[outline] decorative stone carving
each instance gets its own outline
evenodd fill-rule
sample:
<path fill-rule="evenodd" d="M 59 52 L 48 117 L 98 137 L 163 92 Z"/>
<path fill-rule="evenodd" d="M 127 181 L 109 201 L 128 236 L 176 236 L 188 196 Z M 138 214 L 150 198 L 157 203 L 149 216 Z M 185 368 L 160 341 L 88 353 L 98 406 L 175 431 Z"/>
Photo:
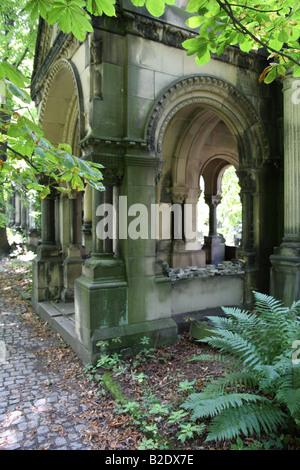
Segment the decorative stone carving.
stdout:
<path fill-rule="evenodd" d="M 236 171 L 239 180 L 239 184 L 241 188 L 241 192 L 244 193 L 252 194 L 252 195 L 256 192 L 257 188 L 257 186 L 255 178 L 251 169 L 240 169 Z"/>
<path fill-rule="evenodd" d="M 103 185 L 106 186 L 112 186 L 119 185 L 121 180 L 122 180 L 124 174 L 124 170 L 123 166 L 117 165 L 119 166 L 106 167 L 101 169 L 101 172 L 103 176 Z"/>
<path fill-rule="evenodd" d="M 171 189 L 172 199 L 173 203 L 182 203 L 186 200 L 188 196 L 189 188 L 185 187 L 174 187 L 172 188 Z"/>
<path fill-rule="evenodd" d="M 52 32 L 56 25 L 50 26 L 42 19 L 39 32 L 40 38 L 38 38 L 39 44 L 43 46 L 38 49 L 35 58 L 36 63 L 31 86 L 33 96 L 35 97 L 45 85 L 48 76 L 48 72 L 55 62 L 57 62 L 62 59 L 69 59 L 73 56 L 75 52 L 80 46 L 80 42 L 71 34 L 65 34 L 59 31 L 53 43 L 52 42 Z"/>
<path fill-rule="evenodd" d="M 161 34 L 162 26 L 156 22 L 150 19 L 145 18 L 140 16 L 134 16 L 134 24 L 137 31 L 145 37 L 150 38 L 154 40 L 158 40 L 161 36 Z"/>
<path fill-rule="evenodd" d="M 102 56 L 103 44 L 102 39 L 98 34 L 94 33 L 90 36 L 90 65 L 97 65 L 101 63 L 102 63 Z"/>
<path fill-rule="evenodd" d="M 163 173 L 163 169 L 165 164 L 165 160 L 159 160 L 157 164 L 157 167 L 155 179 L 155 184 L 157 185 L 159 182 L 161 178 Z"/>
<path fill-rule="evenodd" d="M 164 27 L 163 32 L 163 42 L 173 47 L 180 48 L 182 48 L 182 43 L 187 39 L 192 37 L 193 35 L 192 34 L 174 27 Z"/>
<path fill-rule="evenodd" d="M 43 97 L 40 108 L 39 115 L 39 120 L 41 124 L 44 118 L 45 110 L 52 84 L 55 78 L 57 73 L 63 68 L 67 68 L 69 71 L 73 81 L 76 92 L 76 96 L 79 113 L 79 128 L 81 133 L 83 129 L 82 123 L 83 119 L 83 106 L 82 91 L 80 81 L 78 77 L 77 71 L 75 67 L 69 60 L 65 59 L 60 59 L 55 63 L 47 77 L 47 79 L 44 84 L 43 91 Z"/>
<path fill-rule="evenodd" d="M 102 57 L 102 52 L 103 46 L 101 37 L 95 33 L 90 36 L 90 63 L 91 71 L 90 75 L 91 79 L 91 85 L 90 89 L 91 93 L 90 99 L 95 98 L 102 99 L 103 90 L 102 89 L 102 75 L 101 71 Z"/>
<path fill-rule="evenodd" d="M 224 121 L 236 136 L 238 144 L 240 161 L 248 162 L 250 154 L 252 162 L 251 166 L 255 166 L 260 162 L 269 158 L 269 143 L 262 123 L 252 105 L 249 101 L 238 89 L 222 79 L 213 76 L 205 75 L 194 75 L 180 80 L 174 83 L 159 99 L 152 110 L 151 116 L 148 122 L 147 137 L 147 143 L 150 153 L 159 157 L 161 157 L 163 136 L 168 125 L 171 120 L 176 113 L 185 107 L 192 104 L 197 104 L 208 107 L 217 113 L 224 116 Z M 248 151 L 246 152 L 249 148 L 253 149 L 252 153 Z"/>

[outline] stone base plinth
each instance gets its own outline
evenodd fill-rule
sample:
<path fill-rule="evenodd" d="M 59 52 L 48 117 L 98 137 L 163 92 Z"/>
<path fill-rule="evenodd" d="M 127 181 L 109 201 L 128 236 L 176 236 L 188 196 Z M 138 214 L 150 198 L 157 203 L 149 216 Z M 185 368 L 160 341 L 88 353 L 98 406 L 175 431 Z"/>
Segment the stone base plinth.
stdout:
<path fill-rule="evenodd" d="M 67 256 L 64 261 L 63 268 L 63 276 L 64 286 L 61 297 L 64 302 L 74 302 L 74 286 L 75 280 L 81 276 L 82 272 L 83 261 L 80 255 L 80 251 L 76 248 L 71 246 L 67 250 Z"/>
<path fill-rule="evenodd" d="M 206 262 L 209 264 L 217 264 L 222 263 L 225 259 L 225 243 L 223 242 L 223 238 L 217 235 L 212 235 L 214 236 L 208 236 L 204 238 L 204 242 L 203 249 L 206 253 Z"/>
<path fill-rule="evenodd" d="M 99 358 L 101 353 L 100 347 L 96 344 L 103 341 L 107 344 L 107 353 L 119 352 L 124 359 L 137 354 L 144 346 L 141 341 L 143 337 L 147 337 L 149 341 L 147 347 L 152 348 L 168 344 L 174 344 L 178 339 L 178 326 L 172 318 L 161 319 L 107 328 L 95 330 L 91 336 L 88 343 L 78 342 L 77 349 L 79 354 L 84 362 L 95 364 Z M 117 337 L 119 341 L 114 341 Z"/>
<path fill-rule="evenodd" d="M 274 250 L 274 254 L 270 258 L 271 263 L 270 290 L 270 294 L 279 300 L 282 300 L 286 306 L 291 306 L 292 303 L 300 299 L 300 246 L 286 243 L 282 245 Z"/>
<path fill-rule="evenodd" d="M 39 302 L 51 299 L 56 300 L 60 299 L 63 282 L 62 258 L 59 252 L 59 247 L 53 244 L 43 245 L 38 247 L 37 255 L 32 264 L 32 271 L 33 283 L 32 300 L 33 306 Z"/>

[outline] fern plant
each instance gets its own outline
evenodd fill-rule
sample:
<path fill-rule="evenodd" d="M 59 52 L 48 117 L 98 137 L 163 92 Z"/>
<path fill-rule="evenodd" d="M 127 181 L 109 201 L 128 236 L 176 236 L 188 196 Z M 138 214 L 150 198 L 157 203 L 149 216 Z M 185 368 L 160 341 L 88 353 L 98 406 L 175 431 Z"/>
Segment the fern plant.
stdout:
<path fill-rule="evenodd" d="M 228 369 L 225 375 L 208 384 L 202 392 L 191 394 L 182 405 L 183 408 L 192 412 L 192 418 L 211 418 L 206 440 L 218 440 L 235 438 L 242 434 L 249 435 L 274 432 L 279 429 L 298 427 L 300 418 L 300 365 L 292 359 L 292 346 L 295 341 L 300 340 L 300 301 L 293 304 L 290 308 L 284 307 L 281 302 L 265 294 L 254 292 L 254 309 L 250 312 L 237 308 L 223 308 L 225 317 L 208 317 L 214 325 L 210 336 L 200 340 L 219 350 L 218 354 L 196 356 L 192 360 L 209 361 L 218 361 L 226 365 Z"/>

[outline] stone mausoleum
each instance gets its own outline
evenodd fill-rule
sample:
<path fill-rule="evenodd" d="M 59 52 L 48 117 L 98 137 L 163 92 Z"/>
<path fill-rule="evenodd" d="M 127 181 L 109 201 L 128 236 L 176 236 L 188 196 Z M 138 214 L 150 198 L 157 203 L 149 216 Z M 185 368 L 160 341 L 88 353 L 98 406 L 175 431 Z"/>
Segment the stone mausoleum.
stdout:
<path fill-rule="evenodd" d="M 83 43 L 40 20 L 32 85 L 32 97 L 36 103 L 45 135 L 53 144 L 68 143 L 76 156 L 103 164 L 103 191 L 96 191 L 87 184 L 84 192 L 52 193 L 42 201 L 42 233 L 33 266 L 34 276 L 33 303 L 35 310 L 57 330 L 85 362 L 94 362 L 99 354 L 98 341 L 120 338 L 119 348 L 126 355 L 136 351 L 143 336 L 149 336 L 152 346 L 171 343 L 177 340 L 179 320 L 185 316 L 214 310 L 223 306 L 249 304 L 253 289 L 272 294 L 288 303 L 299 298 L 300 231 L 299 156 L 299 111 L 296 80 L 288 77 L 269 86 L 259 82 L 259 77 L 267 62 L 264 54 L 245 54 L 234 47 L 200 67 L 182 47 L 182 41 L 197 34 L 186 26 L 185 0 L 178 0 L 175 6 L 167 6 L 163 16 L 155 19 L 143 8 L 135 8 L 128 0 L 119 0 L 116 17 L 93 17 L 94 30 Z M 242 207 L 242 233 L 240 246 L 227 245 L 217 225 L 217 209 L 222 197 L 222 175 L 229 166 L 234 166 L 238 177 Z M 209 229 L 202 244 L 197 237 L 197 205 L 202 191 L 209 210 Z M 114 207 L 113 225 L 107 229 L 115 236 L 100 236 L 105 214 L 98 207 Z M 149 210 L 153 206 L 173 209 L 164 215 L 164 223 Z M 183 224 L 189 212 L 190 225 Z M 204 182 L 204 189 L 200 189 L 200 176 Z"/>

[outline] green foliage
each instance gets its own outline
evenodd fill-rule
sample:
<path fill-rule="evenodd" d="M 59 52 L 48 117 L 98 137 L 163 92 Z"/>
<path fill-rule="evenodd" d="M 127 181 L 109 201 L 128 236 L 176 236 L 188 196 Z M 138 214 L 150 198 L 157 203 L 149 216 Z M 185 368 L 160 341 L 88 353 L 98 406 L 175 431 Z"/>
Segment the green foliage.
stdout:
<path fill-rule="evenodd" d="M 235 237 L 241 238 L 242 224 L 242 206 L 240 196 L 240 188 L 238 178 L 234 167 L 230 166 L 224 173 L 222 179 L 222 199 L 217 208 L 217 213 L 218 233 L 220 233 L 224 236 L 227 245 L 235 245 Z"/>
<path fill-rule="evenodd" d="M 292 357 L 292 345 L 300 336 L 300 302 L 294 303 L 290 308 L 284 307 L 282 303 L 267 295 L 254 292 L 255 305 L 253 311 L 249 312 L 236 308 L 223 308 L 226 317 L 209 317 L 215 326 L 212 335 L 201 340 L 220 351 L 222 356 L 231 364 L 229 373 L 206 386 L 202 393 L 191 394 L 181 407 L 192 412 L 192 418 L 211 418 L 207 440 L 235 438 L 241 434 L 246 436 L 255 434 L 260 435 L 261 431 L 270 433 L 287 426 L 297 427 L 300 415 L 300 366 Z M 196 360 L 209 360 L 209 356 L 198 356 Z M 218 360 L 217 354 L 211 359 Z"/>
<path fill-rule="evenodd" d="M 231 450 L 260 450 L 283 449 L 284 444 L 288 443 L 289 439 L 283 435 L 277 436 L 272 432 L 267 439 L 263 439 L 259 441 L 254 439 L 251 443 L 244 443 L 242 439 L 239 436 L 236 441 L 236 444 L 232 444 Z"/>
<path fill-rule="evenodd" d="M 165 5 L 168 4 L 170 5 L 175 4 L 175 0 L 132 0 L 133 5 L 140 7 L 145 5 L 150 14 L 156 17 L 161 17 L 159 16 L 163 15 L 165 9 Z"/>
<path fill-rule="evenodd" d="M 262 72 L 260 80 L 270 84 L 278 76 L 285 76 L 286 70 L 292 67 L 294 71 L 294 76 L 300 76 L 299 47 L 298 41 L 300 33 L 300 6 L 297 2 L 282 0 L 278 1 L 270 0 L 257 4 L 250 1 L 238 0 L 233 3 L 227 0 L 190 0 L 186 9 L 193 16 L 186 21 L 188 26 L 199 31 L 198 37 L 186 40 L 183 45 L 187 50 L 188 55 L 196 55 L 196 62 L 200 65 L 206 64 L 210 59 L 212 54 L 220 55 L 230 46 L 238 46 L 245 54 L 262 48 L 269 52 L 270 65 Z"/>
<path fill-rule="evenodd" d="M 0 7 L 0 27 L 1 31 L 0 38 L 0 56 L 2 60 L 9 62 L 12 66 L 4 64 L 2 68 L 11 69 L 6 71 L 10 76 L 9 80 L 13 81 L 18 87 L 23 85 L 22 71 L 28 78 L 31 74 L 31 70 L 34 53 L 34 47 L 36 38 L 38 22 L 37 20 L 31 20 L 25 10 L 26 0 L 2 0 Z M 27 84 L 29 83 L 29 79 L 27 79 Z M 0 77 L 3 78 L 1 72 Z"/>
<path fill-rule="evenodd" d="M 204 424 L 199 425 L 191 423 L 183 423 L 182 422 L 180 431 L 178 434 L 178 439 L 183 443 L 184 443 L 186 439 L 192 439 L 196 433 L 198 435 L 202 434 L 205 428 Z"/>
<path fill-rule="evenodd" d="M 104 14 L 110 17 L 116 16 L 115 5 L 117 0 L 60 0 L 54 2 L 50 0 L 29 0 L 26 6 L 26 10 L 29 14 L 31 19 L 35 19 L 39 15 L 50 24 L 58 23 L 59 27 L 64 33 L 68 33 L 72 32 L 79 41 L 84 41 L 87 32 L 92 32 L 93 28 L 90 21 L 91 15 L 98 16 Z M 133 5 L 140 7 L 144 5 L 151 14 L 158 17 L 164 13 L 165 8 L 165 4 L 174 4 L 176 0 L 132 0 Z"/>
<path fill-rule="evenodd" d="M 234 245 L 241 236 L 242 226 L 242 206 L 240 198 L 240 188 L 235 168 L 232 165 L 227 168 L 222 177 L 222 197 L 221 202 L 217 207 L 217 230 L 225 239 L 227 245 Z M 205 190 L 204 185 L 204 180 L 201 180 L 201 194 L 198 205 L 198 231 L 202 234 L 201 242 L 204 242 L 204 235 L 207 235 L 209 230 L 209 209 L 204 199 Z"/>
<path fill-rule="evenodd" d="M 1 59 L 0 64 L 0 78 L 2 101 L 0 116 L 0 182 L 2 190 L 0 194 L 0 202 L 3 214 L 0 218 L 0 226 L 5 226 L 7 222 L 4 212 L 8 194 L 13 191 L 24 191 L 27 195 L 31 192 L 39 194 L 40 198 L 46 197 L 53 189 L 66 193 L 83 190 L 87 181 L 93 187 L 102 190 L 102 183 L 101 166 L 91 162 L 84 161 L 73 155 L 71 147 L 61 143 L 56 149 L 45 137 L 37 121 L 35 109 L 32 105 L 28 87 L 32 70 L 38 19 L 34 14 L 28 15 L 30 8 L 38 7 L 43 17 L 50 11 L 50 3 L 55 12 L 61 2 L 48 2 L 43 0 L 28 2 L 24 0 L 16 0 L 12 2 L 5 1 L 1 3 L 0 10 L 2 14 L 0 21 L 0 26 L 2 33 L 0 40 Z M 79 2 L 67 2 L 71 16 L 74 10 L 80 9 Z M 87 29 L 88 25 L 81 21 L 80 25 Z M 61 12 L 64 18 L 68 17 L 66 12 Z"/>

